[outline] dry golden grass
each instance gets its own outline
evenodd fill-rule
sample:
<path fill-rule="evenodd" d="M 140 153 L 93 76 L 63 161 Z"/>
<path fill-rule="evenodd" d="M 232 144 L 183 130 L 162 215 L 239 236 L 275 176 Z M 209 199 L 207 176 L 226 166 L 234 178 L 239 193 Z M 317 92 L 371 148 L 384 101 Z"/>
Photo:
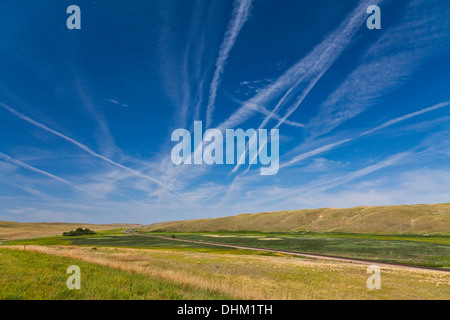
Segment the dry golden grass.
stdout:
<path fill-rule="evenodd" d="M 29 238 L 48 236 L 60 235 L 64 232 L 77 229 L 79 227 L 84 228 L 88 228 L 92 230 L 97 231 L 112 229 L 129 228 L 137 227 L 140 225 L 124 224 L 100 224 L 98 225 L 94 224 L 72 223 L 24 223 L 5 221 L 0 221 L 0 240 L 9 240 Z"/>
<path fill-rule="evenodd" d="M 146 275 L 177 283 L 220 292 L 245 299 L 450 299 L 450 274 L 442 272 L 392 267 L 381 267 L 381 290 L 368 290 L 366 284 L 369 275 L 366 271 L 367 266 L 340 262 L 296 258 L 284 255 L 274 256 L 228 253 L 224 254 L 189 251 L 112 248 L 98 248 L 94 250 L 84 247 L 58 246 L 54 247 L 34 246 L 27 246 L 27 250 L 67 257 Z M 21 246 L 10 246 L 11 249 L 24 250 Z"/>
<path fill-rule="evenodd" d="M 288 232 L 297 231 L 327 232 L 363 233 L 391 234 L 395 233 L 414 234 L 450 234 L 450 203 L 443 204 L 432 204 L 362 207 L 358 207 L 342 209 L 330 208 L 297 210 L 291 211 L 269 212 L 254 214 L 245 214 L 221 218 L 192 220 L 158 223 L 147 226 L 143 231 L 164 230 L 168 232 L 190 232 L 207 231 L 216 232 L 221 230 L 236 231 L 244 231 L 244 230 L 265 232 L 284 231 Z"/>

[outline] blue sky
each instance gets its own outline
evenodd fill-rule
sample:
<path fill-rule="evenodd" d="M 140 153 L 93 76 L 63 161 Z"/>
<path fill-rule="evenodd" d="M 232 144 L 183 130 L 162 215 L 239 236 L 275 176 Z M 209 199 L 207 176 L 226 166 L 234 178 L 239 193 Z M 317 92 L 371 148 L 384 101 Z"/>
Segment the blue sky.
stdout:
<path fill-rule="evenodd" d="M 117 222 L 151 223 L 161 221 L 223 216 L 254 212 L 308 208 L 448 202 L 450 198 L 450 4 L 447 0 L 293 1 L 268 0 L 68 1 L 32 1 L 18 0 L 1 3 L 0 11 L 0 220 L 88 222 L 98 223 Z M 275 176 L 260 176 L 260 165 L 174 165 L 171 160 L 171 134 L 177 127 L 192 130 L 194 121 L 201 121 L 210 128 L 227 129 L 278 128 L 280 133 L 280 169 Z M 67 30 L 67 6 L 77 4 L 81 10 L 81 30 Z M 381 9 L 381 30 L 368 30 L 366 7 L 377 4 Z"/>

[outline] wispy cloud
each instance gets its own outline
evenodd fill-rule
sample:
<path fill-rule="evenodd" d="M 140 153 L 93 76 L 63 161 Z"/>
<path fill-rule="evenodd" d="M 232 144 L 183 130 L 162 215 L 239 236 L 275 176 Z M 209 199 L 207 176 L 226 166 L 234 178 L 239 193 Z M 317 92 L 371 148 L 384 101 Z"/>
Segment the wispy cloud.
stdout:
<path fill-rule="evenodd" d="M 252 0 L 235 0 L 232 17 L 229 23 L 222 43 L 219 52 L 218 58 L 216 62 L 216 66 L 211 84 L 210 85 L 210 92 L 206 116 L 206 127 L 208 128 L 211 124 L 217 92 L 220 82 L 220 78 L 224 70 L 224 68 L 230 52 L 239 34 L 241 29 L 247 20 L 249 15 L 252 3 Z"/>
<path fill-rule="evenodd" d="M 259 105 L 265 105 L 271 96 L 271 92 L 276 91 L 278 86 L 288 88 L 272 110 L 261 123 L 258 129 L 264 128 L 270 120 L 278 111 L 283 106 L 293 99 L 296 101 L 289 107 L 284 116 L 279 119 L 274 129 L 278 129 L 301 104 L 309 93 L 320 79 L 340 56 L 350 43 L 364 21 L 366 17 L 365 8 L 367 8 L 368 1 L 362 1 L 329 36 L 318 45 L 305 57 L 298 62 L 292 67 L 282 76 L 264 90 L 261 94 L 256 96 L 240 109 L 234 115 L 236 121 L 243 121 L 248 114 L 244 112 L 244 108 L 248 108 L 252 104 L 256 105 L 253 109 L 257 110 Z M 237 171 L 239 164 L 234 167 L 233 172 Z M 370 4 L 375 4 L 373 0 Z M 249 166 L 246 172 L 248 172 L 250 165 Z M 378 3 L 381 1 L 374 1 Z"/>
<path fill-rule="evenodd" d="M 105 101 L 118 105 L 124 107 L 128 107 L 128 105 L 126 104 L 124 104 L 114 99 L 105 99 Z"/>
<path fill-rule="evenodd" d="M 275 112 L 274 110 L 270 110 L 263 106 L 256 106 L 255 104 L 255 112 L 257 112 L 267 117 L 264 118 L 270 117 L 276 120 L 280 120 L 282 119 L 280 115 Z M 305 125 L 296 121 L 286 120 L 283 122 L 287 125 L 299 128 L 301 128 L 305 127 Z M 242 106 L 246 104 L 248 102 L 242 101 L 233 97 L 230 97 L 232 101 L 236 102 L 237 103 Z M 259 128 L 264 127 L 263 123 Z"/>
<path fill-rule="evenodd" d="M 101 152 L 110 156 L 117 150 L 114 140 L 113 136 L 108 126 L 108 124 L 104 116 L 93 104 L 91 99 L 87 93 L 83 85 L 82 78 L 78 76 L 75 71 L 76 76 L 75 81 L 75 88 L 78 94 L 79 98 L 82 103 L 83 107 L 87 110 L 96 123 L 97 125 L 96 131 L 96 135 L 97 142 Z"/>
<path fill-rule="evenodd" d="M 412 118 L 426 113 L 440 109 L 446 107 L 450 105 L 450 101 L 446 101 L 424 109 L 399 117 L 390 120 L 385 122 L 379 126 L 367 131 L 363 132 L 360 136 L 362 136 L 370 134 L 374 132 L 385 128 L 395 124 Z"/>
<path fill-rule="evenodd" d="M 276 104 L 273 110 L 273 114 L 265 118 L 264 124 L 276 113 L 279 108 L 287 103 L 295 96 L 297 101 L 290 107 L 285 115 L 279 122 L 279 124 L 283 123 L 296 109 L 321 77 L 343 52 L 366 18 L 366 9 L 369 4 L 379 3 L 380 1 L 372 1 L 364 0 L 346 17 L 338 28 L 331 33 L 306 56 L 301 59 L 286 71 L 277 79 L 261 90 L 255 96 L 250 99 L 219 126 L 220 129 L 233 128 L 247 120 L 256 113 L 261 106 L 266 106 L 281 97 Z"/>
<path fill-rule="evenodd" d="M 289 161 L 280 165 L 280 168 L 287 167 L 292 165 L 303 160 L 307 159 L 319 154 L 326 152 L 335 148 L 336 147 L 346 143 L 354 139 L 344 139 L 339 141 L 332 143 L 326 145 L 307 152 L 301 154 L 295 157 Z"/>
<path fill-rule="evenodd" d="M 192 5 L 192 10 L 189 22 L 182 30 L 186 30 L 185 39 L 183 50 L 179 50 L 173 40 L 181 30 L 174 27 L 173 20 L 179 21 L 177 7 L 174 3 L 162 2 L 158 5 L 163 24 L 159 32 L 160 36 L 158 48 L 161 56 L 161 72 L 165 91 L 176 107 L 176 113 L 173 120 L 175 126 L 187 128 L 190 116 L 195 120 L 200 120 L 202 104 L 203 104 L 205 87 L 214 64 L 214 58 L 206 40 L 216 37 L 218 14 L 222 8 L 222 2 L 204 1 L 194 1 Z"/>
<path fill-rule="evenodd" d="M 386 121 L 382 124 L 372 129 L 365 131 L 360 134 L 355 136 L 352 138 L 343 139 L 336 142 L 332 143 L 326 145 L 304 153 L 298 155 L 293 158 L 287 162 L 280 165 L 280 168 L 287 167 L 306 159 L 310 158 L 314 156 L 331 150 L 337 147 L 346 143 L 384 129 L 393 125 L 401 122 L 424 114 L 430 112 L 449 106 L 450 106 L 450 101 L 446 101 L 411 113 Z"/>
<path fill-rule="evenodd" d="M 317 183 L 311 186 L 308 186 L 307 190 L 314 189 L 315 192 L 327 190 L 360 178 L 377 171 L 396 164 L 405 159 L 405 158 L 414 154 L 413 152 L 407 151 L 408 152 L 403 152 L 390 156 L 383 160 L 375 164 L 370 165 L 352 172 L 343 176 L 337 178 L 331 179 L 327 179 L 326 181 Z"/>
<path fill-rule="evenodd" d="M 348 186 L 342 189 L 329 190 L 321 192 L 316 190 L 311 193 L 299 193 L 295 196 L 290 197 L 288 201 L 284 201 L 283 207 L 291 206 L 295 209 L 300 208 L 341 207 L 339 208 L 366 205 L 393 205 L 417 203 L 439 203 L 448 202 L 448 195 L 450 191 L 450 175 L 446 169 L 442 170 L 420 169 L 416 170 L 399 171 L 390 173 L 388 178 L 384 177 L 373 180 L 365 180 L 361 182 L 357 182 L 352 186 Z"/>
<path fill-rule="evenodd" d="M 15 159 L 4 153 L 0 152 L 0 158 L 22 168 L 35 172 L 53 179 L 68 185 L 80 191 L 82 191 L 96 197 L 96 195 L 91 192 L 79 187 L 68 181 L 45 171 L 34 167 L 23 162 L 17 159 Z"/>
<path fill-rule="evenodd" d="M 344 122 L 358 115 L 377 103 L 387 94 L 397 88 L 411 78 L 414 73 L 432 58 L 449 50 L 450 32 L 450 22 L 448 18 L 450 14 L 450 8 L 446 1 L 415 0 L 410 3 L 397 24 L 389 28 L 378 41 L 369 48 L 361 63 L 327 99 L 322 105 L 319 113 L 308 125 L 308 129 L 315 135 L 324 134 L 334 129 Z"/>
<path fill-rule="evenodd" d="M 391 155 L 383 159 L 359 169 L 330 178 L 329 176 L 321 177 L 303 185 L 294 187 L 266 186 L 261 186 L 257 183 L 256 176 L 249 175 L 244 177 L 240 176 L 235 180 L 222 200 L 224 204 L 234 198 L 241 194 L 240 203 L 255 201 L 260 205 L 265 202 L 270 203 L 283 203 L 285 206 L 280 207 L 285 209 L 290 207 L 289 202 L 297 198 L 315 198 L 327 191 L 337 187 L 342 186 L 371 174 L 389 167 L 403 163 L 408 158 L 418 154 L 413 151 L 407 151 Z M 316 204 L 321 201 L 315 201 Z"/>
<path fill-rule="evenodd" d="M 0 102 L 0 106 L 21 119 L 35 126 L 40 128 L 61 138 L 71 143 L 86 152 L 93 156 L 103 160 L 111 164 L 127 171 L 132 174 L 142 178 L 146 179 L 155 183 L 159 185 L 173 193 L 180 196 L 178 193 L 168 188 L 169 187 L 157 179 L 144 174 L 143 173 L 118 163 L 104 156 L 97 153 L 85 145 L 57 131 L 52 129 L 41 123 L 34 120 L 27 116 L 4 104 Z"/>
<path fill-rule="evenodd" d="M 334 33 L 333 33 L 312 52 L 314 63 L 295 86 L 301 85 L 304 88 L 295 100 L 295 101 L 288 109 L 283 117 L 278 122 L 274 128 L 280 127 L 287 119 L 301 104 L 309 93 L 326 72 L 341 55 L 347 47 L 363 23 L 367 16 L 363 13 L 369 2 L 362 1 L 358 7 L 347 17 Z M 285 102 L 286 95 L 290 95 L 292 87 L 280 101 L 277 107 Z M 382 1 L 370 1 L 371 5 L 378 4 Z M 262 125 L 265 125 L 270 118 L 269 116 Z"/>
<path fill-rule="evenodd" d="M 351 165 L 358 167 L 351 172 L 333 170 L 308 182 L 307 179 L 302 179 L 303 172 L 301 168 L 292 169 L 287 175 L 296 177 L 301 183 L 284 185 L 276 184 L 271 185 L 262 184 L 257 174 L 251 174 L 234 179 L 231 186 L 220 201 L 221 205 L 230 207 L 230 203 L 243 204 L 249 209 L 235 207 L 236 212 L 263 212 L 285 210 L 295 210 L 303 208 L 320 208 L 328 206 L 335 207 L 339 206 L 348 207 L 348 204 L 358 205 L 380 201 L 376 204 L 387 204 L 382 202 L 387 197 L 371 197 L 371 186 L 377 184 L 378 181 L 386 183 L 386 188 L 379 188 L 380 194 L 388 195 L 390 191 L 396 187 L 400 188 L 399 184 L 391 182 L 393 176 L 401 175 L 405 164 L 415 161 L 414 156 L 418 154 L 412 151 L 408 151 L 386 156 L 375 162 L 371 161 L 364 166 L 359 162 Z M 395 201 L 403 200 L 407 203 L 411 203 L 407 191 Z M 398 170 L 393 169 L 387 174 L 383 171 L 398 165 Z M 352 199 L 349 195 L 357 195 L 362 198 Z M 340 195 L 346 201 L 338 201 Z M 344 169 L 350 169 L 347 164 Z M 366 184 L 363 190 L 362 184 Z"/>

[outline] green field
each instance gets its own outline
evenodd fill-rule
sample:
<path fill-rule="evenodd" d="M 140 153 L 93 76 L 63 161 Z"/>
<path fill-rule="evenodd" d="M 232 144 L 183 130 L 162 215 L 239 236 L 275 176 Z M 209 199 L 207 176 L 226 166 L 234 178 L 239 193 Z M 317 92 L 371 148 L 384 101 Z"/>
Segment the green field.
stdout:
<path fill-rule="evenodd" d="M 222 249 L 212 245 L 204 244 L 192 244 L 184 242 L 173 241 L 169 239 L 162 239 L 130 235 L 116 234 L 113 232 L 101 232 L 96 235 L 69 237 L 60 236 L 54 237 L 40 238 L 17 240 L 4 242 L 3 245 L 24 245 L 28 246 L 33 245 L 42 245 L 46 246 L 63 245 L 69 246 L 70 245 L 97 247 L 113 247 L 136 248 L 152 248 L 175 249 L 179 250 L 188 249 L 198 249 L 225 250 L 229 251 L 235 249 Z"/>
<path fill-rule="evenodd" d="M 211 249 L 218 250 L 217 246 L 205 244 L 198 244 L 175 241 L 168 239 L 153 238 L 133 235 L 124 235 L 122 236 L 96 237 L 86 237 L 73 239 L 70 244 L 72 245 L 93 246 L 123 247 L 134 248 L 155 248 L 178 249 L 187 249 L 191 248 L 200 249 Z"/>
<path fill-rule="evenodd" d="M 229 299 L 230 297 L 222 294 L 181 285 L 143 275 L 107 267 L 74 259 L 33 252 L 4 249 L 0 249 L 0 300 L 17 300 L 24 299 L 28 300 L 39 299 L 52 300 L 91 299 Z M 66 273 L 67 267 L 71 265 L 76 265 L 80 267 L 82 275 L 81 290 L 69 290 L 66 285 L 67 278 L 71 275 Z"/>
<path fill-rule="evenodd" d="M 199 241 L 238 245 L 260 248 L 274 249 L 307 253 L 312 253 L 378 261 L 399 263 L 412 265 L 450 268 L 450 247 L 449 243 L 450 237 L 438 236 L 440 237 L 404 236 L 356 235 L 335 235 L 331 234 L 305 235 L 297 235 L 253 233 L 242 234 L 220 233 L 214 234 L 207 233 L 203 234 L 177 234 L 176 238 Z M 151 233 L 157 235 L 169 235 L 158 233 Z"/>
<path fill-rule="evenodd" d="M 411 265 L 450 268 L 450 236 L 429 236 L 409 235 L 405 236 L 395 235 L 328 234 L 324 233 L 318 234 L 254 233 L 231 233 L 227 232 L 217 233 L 176 233 L 176 238 L 205 242 L 203 244 L 189 243 L 171 240 L 172 233 L 148 233 L 168 237 L 166 239 L 146 237 L 137 235 L 126 235 L 115 230 L 101 232 L 92 236 L 64 237 L 63 236 L 9 241 L 3 245 L 70 245 L 94 247 L 152 248 L 179 250 L 196 250 L 214 252 L 236 250 L 232 248 L 223 248 L 208 244 L 208 242 L 262 248 L 282 250 L 297 252 L 318 254 L 405 264 Z"/>
<path fill-rule="evenodd" d="M 449 273 L 383 266 L 382 275 L 382 290 L 371 291 L 366 288 L 367 266 L 353 263 L 320 260 L 271 252 L 247 250 L 215 246 L 208 243 L 215 243 L 327 255 L 421 266 L 430 266 L 450 269 L 450 236 L 443 234 L 384 234 L 300 231 L 292 232 L 221 231 L 213 232 L 149 232 L 147 234 L 166 237 L 157 238 L 125 233 L 123 228 L 108 230 L 95 230 L 98 234 L 74 237 L 60 236 L 37 237 L 4 241 L 0 246 L 0 300 L 9 299 L 448 299 L 450 292 Z M 70 290 L 66 288 L 67 267 L 73 264 L 82 268 L 82 290 Z M 182 242 L 175 239 L 195 240 L 203 243 Z"/>

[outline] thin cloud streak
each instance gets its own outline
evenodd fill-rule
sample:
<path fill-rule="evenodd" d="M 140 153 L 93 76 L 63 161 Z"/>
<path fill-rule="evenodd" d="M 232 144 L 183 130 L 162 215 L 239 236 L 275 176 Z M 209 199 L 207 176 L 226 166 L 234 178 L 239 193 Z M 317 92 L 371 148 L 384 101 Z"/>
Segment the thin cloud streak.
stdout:
<path fill-rule="evenodd" d="M 124 104 L 114 99 L 104 99 L 108 102 L 124 107 L 128 107 L 128 105 L 126 104 Z"/>
<path fill-rule="evenodd" d="M 288 97 L 299 92 L 293 91 L 299 87 L 304 88 L 296 99 L 296 102 L 290 107 L 282 118 L 281 118 L 273 129 L 278 129 L 301 104 L 316 84 L 340 56 L 347 47 L 367 17 L 365 10 L 367 7 L 368 2 L 363 0 L 359 5 L 352 13 L 348 15 L 335 31 L 333 32 L 310 53 L 292 68 L 297 68 L 306 70 L 301 76 L 286 92 L 278 102 L 272 111 L 263 121 L 259 127 L 258 130 L 264 127 L 278 110 L 289 101 Z M 237 164 L 232 171 L 233 173 L 239 168 L 240 164 Z M 249 172 L 250 164 L 244 173 Z M 379 1 L 372 1 L 371 4 L 379 3 Z M 260 148 L 264 148 L 263 144 Z M 248 150 L 248 143 L 246 147 Z M 251 163 L 253 159 L 249 161 Z"/>
<path fill-rule="evenodd" d="M 317 136 L 328 133 L 350 119 L 354 118 L 369 108 L 378 104 L 382 98 L 412 78 L 413 74 L 435 57 L 449 51 L 448 42 L 450 38 L 450 23 L 448 19 L 450 12 L 449 7 L 445 1 L 416 0 L 410 2 L 398 24 L 387 30 L 379 40 L 368 49 L 360 64 L 338 87 L 321 106 L 318 115 L 310 121 L 307 127 Z"/>
<path fill-rule="evenodd" d="M 370 134 L 374 132 L 385 128 L 405 120 L 436 110 L 446 107 L 450 105 L 450 101 L 446 101 L 435 105 L 431 107 L 420 110 L 391 120 L 387 121 L 381 125 L 373 129 L 367 131 L 361 134 L 360 137 L 366 135 Z"/>
<path fill-rule="evenodd" d="M 288 101 L 286 94 L 291 96 L 298 93 L 291 88 L 301 87 L 301 83 L 306 79 L 310 85 L 315 83 L 327 69 L 327 65 L 333 63 L 342 52 L 363 23 L 366 17 L 366 9 L 369 4 L 379 3 L 381 1 L 372 1 L 366 0 L 361 2 L 355 10 L 345 18 L 341 25 L 312 50 L 309 54 L 301 59 L 281 75 L 278 79 L 267 86 L 259 92 L 236 111 L 227 119 L 218 126 L 219 129 L 233 128 L 249 119 L 261 106 L 265 106 L 278 96 L 283 95 L 275 110 Z M 290 107 L 287 116 L 291 114 L 294 107 Z M 310 89 L 305 91 L 309 92 Z"/>
<path fill-rule="evenodd" d="M 413 152 L 406 151 L 408 152 L 403 152 L 390 156 L 384 160 L 377 163 L 355 171 L 343 176 L 314 185 L 312 188 L 317 188 L 313 191 L 317 192 L 318 191 L 322 192 L 327 190 L 349 182 L 360 178 L 374 172 L 396 164 L 401 160 L 405 158 L 414 154 Z"/>
<path fill-rule="evenodd" d="M 211 124 L 217 92 L 220 82 L 220 77 L 222 74 L 230 52 L 239 34 L 241 29 L 247 20 L 249 15 L 252 3 L 252 0 L 236 0 L 234 6 L 232 18 L 227 27 L 224 39 L 219 50 L 219 56 L 216 62 L 216 67 L 210 87 L 210 92 L 206 115 L 206 127 L 208 128 Z"/>
<path fill-rule="evenodd" d="M 336 147 L 353 140 L 354 139 L 343 139 L 343 140 L 320 147 L 308 152 L 298 155 L 288 162 L 282 165 L 280 165 L 280 168 L 282 168 L 290 166 L 293 164 L 298 162 L 309 158 L 314 156 L 328 151 L 335 148 Z"/>
<path fill-rule="evenodd" d="M 44 175 L 58 181 L 66 184 L 80 191 L 82 191 L 91 195 L 95 197 L 99 197 L 98 196 L 82 188 L 77 186 L 70 182 L 64 179 L 47 172 L 34 167 L 23 162 L 19 160 L 13 158 L 1 152 L 0 153 L 0 158 L 4 159 L 6 161 L 15 165 L 34 172 Z"/>
<path fill-rule="evenodd" d="M 116 146 L 114 141 L 113 136 L 110 130 L 103 114 L 96 109 L 93 104 L 82 84 L 81 77 L 77 76 L 76 81 L 76 89 L 78 93 L 79 98 L 83 105 L 90 114 L 94 120 L 97 124 L 98 128 L 97 128 L 99 136 L 97 139 L 99 147 L 101 147 L 101 152 L 110 156 L 116 151 Z"/>
<path fill-rule="evenodd" d="M 263 187 L 259 188 L 254 186 L 253 193 L 259 195 L 255 204 L 270 203 L 284 203 L 288 204 L 301 195 L 307 198 L 317 198 L 318 195 L 326 191 L 364 177 L 368 175 L 391 166 L 397 165 L 403 160 L 420 153 L 412 151 L 407 151 L 391 155 L 375 163 L 342 175 L 332 179 L 324 178 L 313 181 L 308 184 L 301 187 L 293 188 Z M 250 202 L 255 198 L 246 191 L 250 188 L 245 183 L 255 183 L 254 177 L 248 176 L 245 178 L 235 179 L 225 195 L 221 200 L 221 204 L 225 204 L 237 195 L 245 197 L 239 200 L 246 203 Z"/>
<path fill-rule="evenodd" d="M 279 120 L 274 129 L 276 129 L 282 125 L 287 119 L 301 104 L 309 93 L 326 72 L 342 54 L 364 22 L 367 16 L 363 9 L 367 7 L 367 2 L 362 2 L 343 22 L 336 31 L 327 38 L 326 43 L 322 43 L 320 47 L 320 51 L 324 50 L 316 60 L 313 66 L 308 71 L 304 78 L 306 80 L 301 82 L 303 85 L 303 82 L 309 83 L 306 88 L 298 97 L 295 102 L 287 111 L 283 118 Z M 378 4 L 382 1 L 370 1 L 372 5 L 374 4 Z"/>
<path fill-rule="evenodd" d="M 272 110 L 270 110 L 263 106 L 258 105 L 260 106 L 255 105 L 255 111 L 267 117 L 270 115 L 270 118 L 272 118 L 276 120 L 281 120 L 281 116 Z M 295 121 L 285 120 L 284 124 L 294 127 L 301 128 L 305 127 L 304 123 L 300 123 Z M 248 103 L 249 102 L 244 102 L 234 97 L 230 97 L 231 100 L 241 105 L 242 106 Z"/>
<path fill-rule="evenodd" d="M 439 103 L 430 107 L 422 109 L 418 111 L 411 113 L 389 120 L 378 126 L 372 129 L 366 131 L 360 134 L 354 138 L 344 139 L 337 142 L 329 144 L 325 146 L 317 148 L 313 150 L 299 155 L 295 157 L 288 162 L 284 164 L 280 165 L 280 168 L 287 167 L 292 165 L 298 162 L 306 159 L 321 153 L 331 150 L 343 144 L 357 139 L 373 133 L 377 131 L 381 130 L 398 123 L 412 118 L 420 115 L 440 109 L 445 107 L 450 106 L 450 100 L 445 102 Z"/>
<path fill-rule="evenodd" d="M 118 163 L 108 158 L 97 153 L 88 147 L 81 143 L 61 133 L 50 128 L 45 125 L 34 120 L 10 107 L 0 102 L 0 106 L 21 119 L 35 126 L 40 128 L 61 138 L 73 144 L 79 148 L 95 157 L 96 157 L 125 170 L 135 175 L 153 182 L 159 185 L 173 193 L 181 197 L 181 195 L 169 189 L 165 184 L 154 178 L 146 175 L 138 171 L 125 166 Z"/>

